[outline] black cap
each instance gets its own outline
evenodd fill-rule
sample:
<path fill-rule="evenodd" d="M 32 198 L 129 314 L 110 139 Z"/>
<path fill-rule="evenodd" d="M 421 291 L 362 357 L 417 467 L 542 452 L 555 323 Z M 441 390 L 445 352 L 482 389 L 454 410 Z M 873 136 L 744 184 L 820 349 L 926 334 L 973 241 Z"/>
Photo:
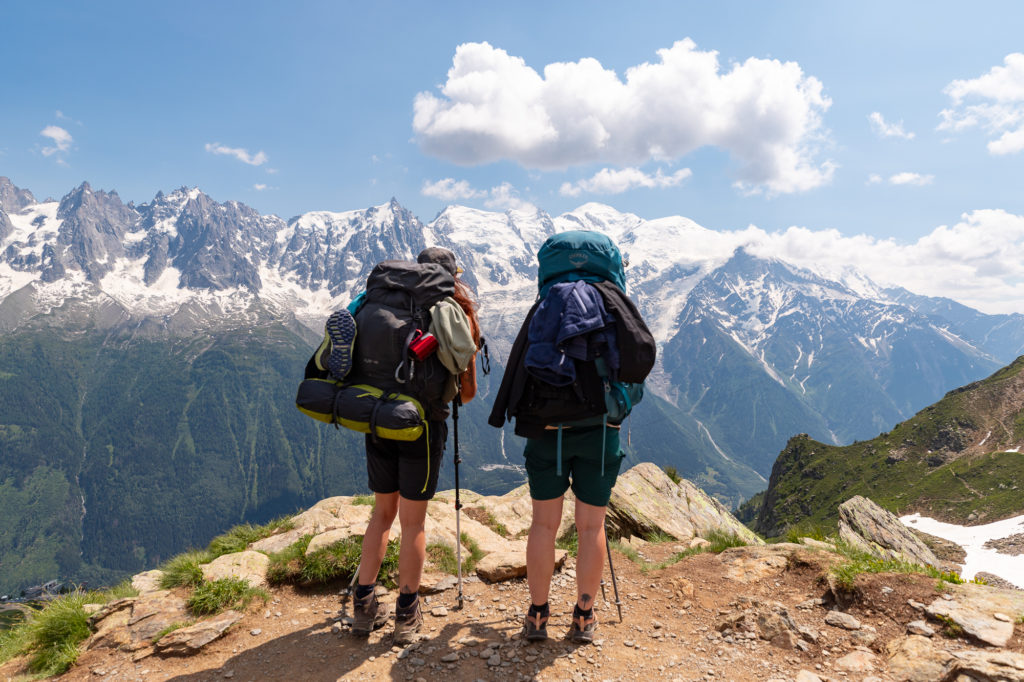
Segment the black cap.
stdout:
<path fill-rule="evenodd" d="M 457 266 L 454 253 L 447 249 L 435 246 L 426 248 L 417 256 L 417 263 L 434 263 L 442 266 L 453 275 L 463 272 L 462 268 Z"/>

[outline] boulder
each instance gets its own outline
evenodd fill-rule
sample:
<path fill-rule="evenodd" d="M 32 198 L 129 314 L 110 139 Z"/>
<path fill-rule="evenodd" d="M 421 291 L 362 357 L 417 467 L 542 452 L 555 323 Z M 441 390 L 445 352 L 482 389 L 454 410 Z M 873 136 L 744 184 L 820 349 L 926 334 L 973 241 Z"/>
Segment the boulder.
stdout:
<path fill-rule="evenodd" d="M 620 537 L 638 536 L 647 537 L 657 532 L 666 534 L 677 540 L 688 541 L 695 537 L 703 537 L 713 530 L 737 535 L 749 544 L 764 544 L 758 537 L 741 523 L 720 503 L 686 480 L 676 484 L 654 463 L 640 463 L 619 476 L 611 495 L 608 510 L 608 525 L 612 535 Z"/>
<path fill-rule="evenodd" d="M 917 635 L 911 635 L 903 639 L 892 641 L 889 646 L 889 658 L 888 663 L 889 671 L 893 678 L 901 682 L 933 682 L 944 679 L 948 663 L 954 658 L 949 652 L 936 648 L 928 637 Z"/>
<path fill-rule="evenodd" d="M 476 565 L 476 574 L 488 582 L 498 582 L 526 576 L 527 572 L 525 549 L 521 551 L 511 551 L 493 552 L 483 557 Z M 566 549 L 555 549 L 555 570 L 560 569 L 564 563 L 567 555 Z"/>
<path fill-rule="evenodd" d="M 719 559 L 728 578 L 744 584 L 758 584 L 787 570 L 794 551 L 802 548 L 798 545 L 787 543 L 780 543 L 771 545 L 754 545 L 729 548 L 719 554 Z"/>
<path fill-rule="evenodd" d="M 800 628 L 790 615 L 787 608 L 780 603 L 771 601 L 764 602 L 748 597 L 741 597 L 735 603 L 738 608 L 725 614 L 718 624 L 717 629 L 722 632 L 729 631 L 737 633 L 750 633 L 783 649 L 793 649 L 801 638 L 806 639 Z"/>
<path fill-rule="evenodd" d="M 160 590 L 135 597 L 117 600 L 106 605 L 89 618 L 89 625 L 96 632 L 87 642 L 86 649 L 114 648 L 132 651 L 146 647 L 155 636 L 168 627 L 187 621 L 191 616 L 183 599 L 166 590 Z"/>
<path fill-rule="evenodd" d="M 155 569 L 134 575 L 131 580 L 132 587 L 140 593 L 138 594 L 144 594 L 161 590 L 160 582 L 165 572 Z"/>
<path fill-rule="evenodd" d="M 1004 647 L 1013 636 L 1014 626 L 1012 621 L 1024 615 L 1024 592 L 1016 590 L 1007 590 L 986 585 L 968 583 L 960 585 L 950 585 L 948 594 L 951 598 L 939 598 L 927 606 L 926 612 L 934 618 L 942 617 L 951 619 L 966 632 L 977 639 L 993 646 Z M 1002 616 L 1007 620 L 999 619 L 996 614 L 1010 614 Z"/>
<path fill-rule="evenodd" d="M 939 567 L 941 562 L 925 544 L 893 514 L 883 509 L 869 499 L 858 495 L 851 498 L 839 506 L 839 532 L 841 539 L 853 546 L 885 558 L 900 559 L 924 565 Z"/>
<path fill-rule="evenodd" d="M 961 675 L 973 680 L 997 680 L 1001 682 L 1024 682 L 1024 654 L 1006 651 L 991 651 L 969 650 L 955 652 L 948 666 L 949 670 L 945 679 L 959 680 Z"/>
<path fill-rule="evenodd" d="M 157 653 L 173 655 L 185 655 L 194 653 L 223 635 L 229 627 L 243 618 L 243 614 L 236 611 L 229 611 L 212 618 L 171 632 L 160 639 L 154 646 Z"/>
<path fill-rule="evenodd" d="M 266 574 L 270 559 L 267 555 L 257 551 L 245 550 L 245 551 L 222 555 L 210 563 L 201 565 L 204 579 L 210 581 L 226 578 L 234 578 L 246 581 L 252 587 L 267 587 Z"/>

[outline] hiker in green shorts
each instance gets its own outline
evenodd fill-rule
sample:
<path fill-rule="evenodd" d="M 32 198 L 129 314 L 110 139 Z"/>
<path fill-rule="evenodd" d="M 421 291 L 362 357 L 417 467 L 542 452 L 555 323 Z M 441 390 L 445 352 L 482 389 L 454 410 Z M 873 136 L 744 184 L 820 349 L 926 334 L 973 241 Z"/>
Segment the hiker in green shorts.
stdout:
<path fill-rule="evenodd" d="M 557 473 L 557 429 L 551 429 L 541 437 L 528 439 L 525 448 L 526 467 L 532 501 L 533 516 L 527 544 L 527 571 L 531 601 L 524 633 L 527 640 L 546 639 L 546 625 L 549 614 L 548 600 L 555 559 L 555 544 L 561 519 L 565 492 L 571 487 L 575 498 L 575 522 L 578 540 L 577 566 L 577 600 L 568 637 L 573 641 L 587 643 L 593 640 L 596 623 L 593 607 L 603 570 L 605 550 L 605 514 L 611 491 L 616 481 L 623 457 L 619 445 L 619 428 L 610 425 L 605 430 L 600 426 L 564 428 L 562 436 L 562 473 Z M 605 456 L 603 466 L 601 460 L 603 438 Z"/>
<path fill-rule="evenodd" d="M 654 365 L 656 350 L 654 339 L 633 302 L 627 296 L 622 254 L 608 236 L 592 231 L 565 231 L 548 238 L 538 252 L 538 300 L 528 313 L 513 345 L 488 423 L 498 429 L 514 418 L 516 435 L 527 438 L 524 454 L 532 503 L 533 518 L 527 545 L 527 569 L 531 602 L 524 624 L 524 638 L 530 641 L 547 639 L 548 600 L 554 565 L 555 542 L 562 516 L 564 493 L 571 487 L 575 497 L 575 522 L 578 538 L 577 575 L 577 600 L 567 638 L 578 643 L 592 642 L 596 625 L 593 608 L 604 565 L 606 508 L 621 465 L 620 426 L 643 395 L 643 382 Z"/>

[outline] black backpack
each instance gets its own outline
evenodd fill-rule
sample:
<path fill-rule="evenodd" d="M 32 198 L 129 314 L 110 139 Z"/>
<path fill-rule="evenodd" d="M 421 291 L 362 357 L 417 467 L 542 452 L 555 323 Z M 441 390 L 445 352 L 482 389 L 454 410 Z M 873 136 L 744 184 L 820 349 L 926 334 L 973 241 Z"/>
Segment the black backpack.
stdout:
<path fill-rule="evenodd" d="M 442 266 L 432 263 L 421 264 L 404 261 L 383 261 L 373 268 L 355 314 L 356 334 L 352 351 L 352 365 L 343 381 L 331 375 L 317 359 L 319 349 L 309 360 L 295 400 L 298 409 L 314 419 L 387 439 L 410 441 L 420 438 L 429 421 L 443 421 L 449 414 L 448 404 L 458 391 L 455 377 L 444 365 L 435 351 L 421 359 L 409 351 L 411 342 L 430 328 L 430 309 L 440 301 L 453 295 L 455 288 L 454 277 Z"/>
<path fill-rule="evenodd" d="M 404 261 L 384 261 L 375 266 L 368 278 L 365 299 L 355 315 L 357 330 L 353 354 L 353 364 L 345 383 L 370 385 L 388 392 L 399 392 L 419 399 L 429 420 L 444 420 L 448 415 L 448 404 L 454 397 L 457 389 L 453 377 L 434 352 L 421 361 L 409 352 L 409 347 L 418 332 L 426 333 L 430 326 L 430 308 L 445 298 L 453 296 L 455 289 L 454 277 L 443 266 L 433 263 L 415 263 Z"/>

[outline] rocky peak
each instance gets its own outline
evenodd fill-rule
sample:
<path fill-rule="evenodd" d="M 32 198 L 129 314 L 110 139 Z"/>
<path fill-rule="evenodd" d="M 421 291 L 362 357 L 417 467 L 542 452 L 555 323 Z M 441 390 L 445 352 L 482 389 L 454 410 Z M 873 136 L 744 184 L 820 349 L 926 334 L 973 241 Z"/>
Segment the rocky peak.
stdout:
<path fill-rule="evenodd" d="M 58 219 L 62 221 L 55 246 L 43 272 L 43 281 L 52 281 L 60 277 L 66 270 L 82 270 L 90 281 L 97 282 L 113 268 L 115 261 L 125 255 L 124 236 L 138 220 L 137 212 L 123 204 L 116 192 L 93 191 L 88 182 L 84 182 L 61 199 L 57 212 Z"/>
<path fill-rule="evenodd" d="M 9 214 L 16 213 L 28 206 L 37 203 L 35 198 L 29 190 L 18 188 L 7 176 L 0 176 L 0 213 L 5 213 Z"/>

